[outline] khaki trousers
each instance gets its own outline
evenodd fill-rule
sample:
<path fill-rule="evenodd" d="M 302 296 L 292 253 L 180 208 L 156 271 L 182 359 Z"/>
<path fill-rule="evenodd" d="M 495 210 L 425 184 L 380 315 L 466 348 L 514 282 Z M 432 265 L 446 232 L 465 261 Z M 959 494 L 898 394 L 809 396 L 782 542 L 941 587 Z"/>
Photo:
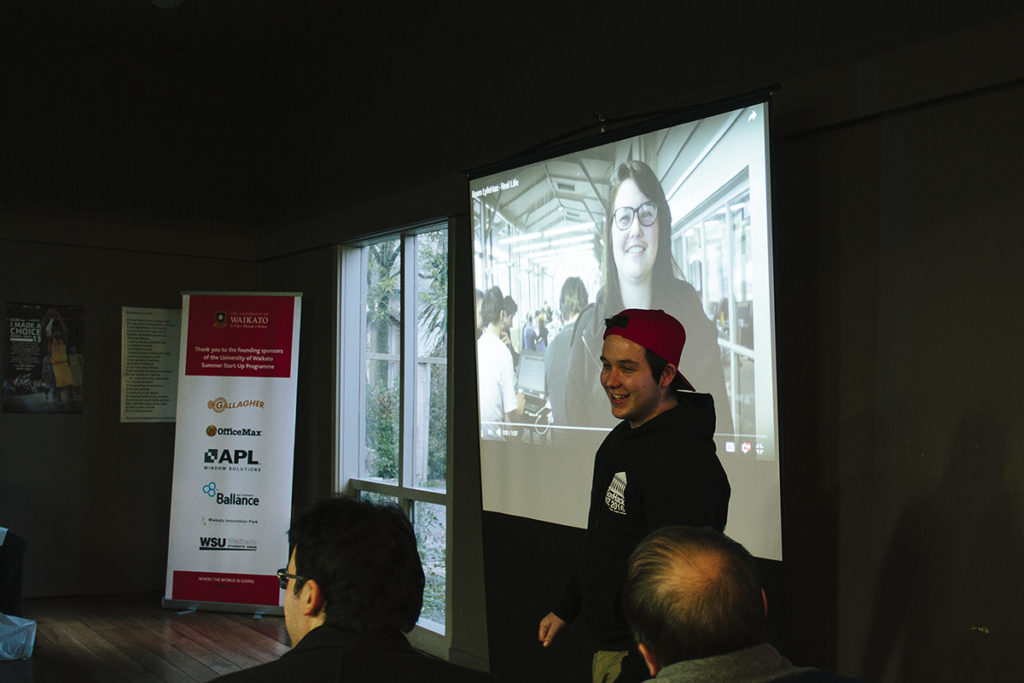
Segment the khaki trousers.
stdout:
<path fill-rule="evenodd" d="M 622 651 L 597 651 L 594 655 L 592 665 L 592 677 L 593 683 L 613 683 L 618 677 L 621 671 L 622 662 L 628 653 L 627 649 Z"/>

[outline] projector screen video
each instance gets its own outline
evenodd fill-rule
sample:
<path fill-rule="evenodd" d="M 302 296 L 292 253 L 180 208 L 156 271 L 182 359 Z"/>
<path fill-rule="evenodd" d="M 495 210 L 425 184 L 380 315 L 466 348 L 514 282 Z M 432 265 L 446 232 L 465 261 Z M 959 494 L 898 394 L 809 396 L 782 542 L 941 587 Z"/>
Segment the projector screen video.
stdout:
<path fill-rule="evenodd" d="M 585 528 L 594 455 L 605 435 L 617 424 L 599 380 L 605 319 L 626 308 L 661 308 L 678 319 L 687 331 L 679 369 L 697 391 L 713 396 L 717 416 L 716 447 L 733 489 L 726 531 L 759 557 L 782 560 L 772 278 L 767 102 L 760 103 L 618 139 L 470 180 L 477 316 L 477 364 L 484 510 Z"/>

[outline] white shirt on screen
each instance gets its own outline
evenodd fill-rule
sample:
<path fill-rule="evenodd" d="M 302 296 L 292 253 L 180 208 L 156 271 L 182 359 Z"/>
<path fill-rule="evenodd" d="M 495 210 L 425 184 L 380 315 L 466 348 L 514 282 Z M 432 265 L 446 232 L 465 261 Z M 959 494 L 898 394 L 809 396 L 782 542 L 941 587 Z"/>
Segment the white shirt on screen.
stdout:
<path fill-rule="evenodd" d="M 511 353 L 504 344 L 494 333 L 487 328 L 477 341 L 478 379 L 478 394 L 479 398 L 481 427 L 483 438 L 500 439 L 500 427 L 492 423 L 503 422 L 507 413 L 514 411 L 517 406 L 517 402 Z"/>

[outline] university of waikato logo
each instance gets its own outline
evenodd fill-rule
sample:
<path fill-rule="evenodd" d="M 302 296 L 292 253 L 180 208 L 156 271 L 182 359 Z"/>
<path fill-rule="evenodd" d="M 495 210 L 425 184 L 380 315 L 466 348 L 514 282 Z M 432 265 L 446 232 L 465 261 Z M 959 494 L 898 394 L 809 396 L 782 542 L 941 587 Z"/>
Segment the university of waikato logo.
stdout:
<path fill-rule="evenodd" d="M 214 328 L 223 328 L 227 326 L 227 311 L 215 311 Z"/>

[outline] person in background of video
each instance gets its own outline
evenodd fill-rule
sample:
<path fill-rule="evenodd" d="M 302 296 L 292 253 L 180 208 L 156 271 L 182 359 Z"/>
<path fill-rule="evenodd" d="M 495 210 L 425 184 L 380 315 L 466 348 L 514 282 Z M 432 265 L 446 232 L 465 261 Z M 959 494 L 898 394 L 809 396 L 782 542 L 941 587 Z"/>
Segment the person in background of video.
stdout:
<path fill-rule="evenodd" d="M 503 305 L 505 300 L 499 287 L 492 287 L 484 295 L 481 305 L 481 319 L 484 329 L 477 342 L 478 380 L 478 395 L 480 411 L 481 437 L 487 440 L 503 440 L 500 423 L 512 421 L 515 415 L 522 412 L 523 396 L 516 392 L 511 352 L 500 338 L 504 323 Z"/>
<path fill-rule="evenodd" d="M 513 344 L 513 334 L 512 329 L 518 308 L 516 301 L 511 295 L 505 295 L 501 308 L 502 316 L 501 331 L 499 336 L 508 349 L 512 357 L 514 370 L 518 368 L 519 360 L 519 353 Z"/>
<path fill-rule="evenodd" d="M 703 309 L 700 295 L 691 284 L 676 277 L 676 267 L 671 254 L 671 212 L 661 184 L 651 168 L 640 160 L 619 164 L 613 176 L 604 227 L 605 246 L 604 282 L 594 304 L 583 311 L 576 324 L 569 369 L 569 424 L 588 426 L 613 426 L 598 379 L 605 318 L 625 308 L 662 308 L 682 324 L 687 334 L 687 344 L 679 368 L 698 391 L 710 394 L 714 399 L 719 433 L 732 433 L 733 423 L 724 378 L 716 328 Z"/>
<path fill-rule="evenodd" d="M 575 322 L 588 302 L 588 293 L 581 278 L 573 276 L 566 279 L 561 290 L 559 304 L 563 328 L 551 342 L 545 354 L 545 382 L 552 413 L 552 419 L 555 424 L 567 424 L 567 415 L 566 386 L 568 382 L 569 360 Z"/>
<path fill-rule="evenodd" d="M 545 351 L 548 344 L 548 331 L 546 323 L 547 321 L 546 315 L 542 310 L 538 310 L 534 318 L 534 327 L 536 335 L 535 342 L 535 349 L 538 351 Z"/>
<path fill-rule="evenodd" d="M 483 297 L 483 293 L 480 289 L 475 289 L 474 301 L 475 311 L 475 338 L 478 340 L 482 331 L 482 324 L 480 316 L 480 309 Z"/>

